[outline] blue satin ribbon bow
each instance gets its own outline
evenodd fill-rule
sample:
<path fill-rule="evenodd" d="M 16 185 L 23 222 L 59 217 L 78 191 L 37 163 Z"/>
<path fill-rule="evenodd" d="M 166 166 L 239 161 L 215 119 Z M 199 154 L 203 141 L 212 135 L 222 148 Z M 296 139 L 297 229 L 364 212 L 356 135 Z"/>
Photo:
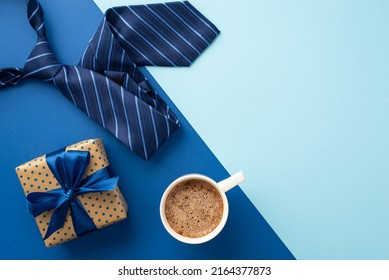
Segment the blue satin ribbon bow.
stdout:
<path fill-rule="evenodd" d="M 27 210 L 35 217 L 50 209 L 54 209 L 48 228 L 43 240 L 47 239 L 54 232 L 63 227 L 67 214 L 69 208 L 75 232 L 79 236 L 88 233 L 96 229 L 96 226 L 82 205 L 77 196 L 87 193 L 109 191 L 114 190 L 117 185 L 118 177 L 111 178 L 107 167 L 104 168 L 88 176 L 83 179 L 90 160 L 90 154 L 86 151 L 78 151 L 61 149 L 46 155 L 46 161 L 51 171 L 54 175 L 61 187 L 56 189 L 45 192 L 34 192 L 27 195 Z"/>

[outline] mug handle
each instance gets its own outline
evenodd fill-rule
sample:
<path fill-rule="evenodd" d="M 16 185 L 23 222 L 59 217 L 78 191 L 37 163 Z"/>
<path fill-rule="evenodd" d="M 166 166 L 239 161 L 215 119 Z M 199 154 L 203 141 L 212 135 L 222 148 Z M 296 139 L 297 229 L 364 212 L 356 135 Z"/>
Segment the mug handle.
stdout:
<path fill-rule="evenodd" d="M 217 183 L 220 188 L 225 192 L 229 191 L 229 190 L 243 182 L 245 179 L 244 175 L 242 171 L 241 171 L 239 172 L 238 172 L 228 178 L 225 179 Z"/>

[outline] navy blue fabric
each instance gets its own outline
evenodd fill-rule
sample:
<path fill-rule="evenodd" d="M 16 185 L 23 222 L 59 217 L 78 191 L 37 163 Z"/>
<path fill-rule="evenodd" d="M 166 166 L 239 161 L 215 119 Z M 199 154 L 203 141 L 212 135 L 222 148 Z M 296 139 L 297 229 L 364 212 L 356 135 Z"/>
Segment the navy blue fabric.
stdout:
<path fill-rule="evenodd" d="M 219 34 L 219 30 L 193 7 L 188 1 L 170 3 L 116 7 L 109 9 L 84 53 L 78 66 L 62 65 L 56 58 L 50 46 L 46 33 L 43 8 L 37 0 L 27 0 L 27 14 L 30 24 L 37 33 L 37 42 L 23 68 L 7 68 L 0 71 L 0 88 L 16 84 L 21 80 L 28 77 L 52 81 L 71 102 L 113 134 L 139 156 L 147 160 L 170 136 L 180 125 L 180 121 L 149 83 L 138 67 L 148 65 L 173 66 L 189 66 L 215 38 Z"/>

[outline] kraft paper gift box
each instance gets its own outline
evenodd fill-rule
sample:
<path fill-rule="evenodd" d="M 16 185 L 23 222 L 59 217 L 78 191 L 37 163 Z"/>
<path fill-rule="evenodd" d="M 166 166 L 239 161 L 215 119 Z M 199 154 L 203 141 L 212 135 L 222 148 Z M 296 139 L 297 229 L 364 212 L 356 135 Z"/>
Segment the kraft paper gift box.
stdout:
<path fill-rule="evenodd" d="M 33 214 L 46 247 L 51 247 L 76 238 L 91 231 L 105 227 L 126 218 L 128 206 L 117 184 L 117 177 L 111 178 L 108 169 L 109 163 L 101 139 L 91 139 L 74 144 L 49 154 L 39 157 L 17 167 L 16 171 L 26 197 L 29 212 Z M 69 183 L 63 181 L 77 181 L 72 190 L 68 187 Z M 48 210 L 44 209 L 51 206 L 44 205 L 49 203 L 56 205 Z M 83 165 L 83 171 L 80 171 L 80 161 Z"/>

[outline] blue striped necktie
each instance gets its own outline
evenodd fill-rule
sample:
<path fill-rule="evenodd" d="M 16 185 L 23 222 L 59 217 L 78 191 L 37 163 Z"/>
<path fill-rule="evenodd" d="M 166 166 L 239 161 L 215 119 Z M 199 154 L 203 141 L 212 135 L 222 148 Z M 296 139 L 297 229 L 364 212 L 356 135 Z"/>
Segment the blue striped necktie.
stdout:
<path fill-rule="evenodd" d="M 47 39 L 42 7 L 37 0 L 27 0 L 27 18 L 37 34 L 37 42 L 23 68 L 8 68 L 0 70 L 0 88 L 16 84 L 22 79 L 29 77 L 52 81 L 71 102 L 113 134 L 139 156 L 148 159 L 170 136 L 181 124 L 175 115 L 149 84 L 139 67 L 148 65 L 171 66 L 189 66 L 214 39 L 219 34 L 219 30 L 187 1 L 170 3 L 116 7 L 109 9 L 89 44 L 77 66 L 62 65 L 56 58 Z"/>

